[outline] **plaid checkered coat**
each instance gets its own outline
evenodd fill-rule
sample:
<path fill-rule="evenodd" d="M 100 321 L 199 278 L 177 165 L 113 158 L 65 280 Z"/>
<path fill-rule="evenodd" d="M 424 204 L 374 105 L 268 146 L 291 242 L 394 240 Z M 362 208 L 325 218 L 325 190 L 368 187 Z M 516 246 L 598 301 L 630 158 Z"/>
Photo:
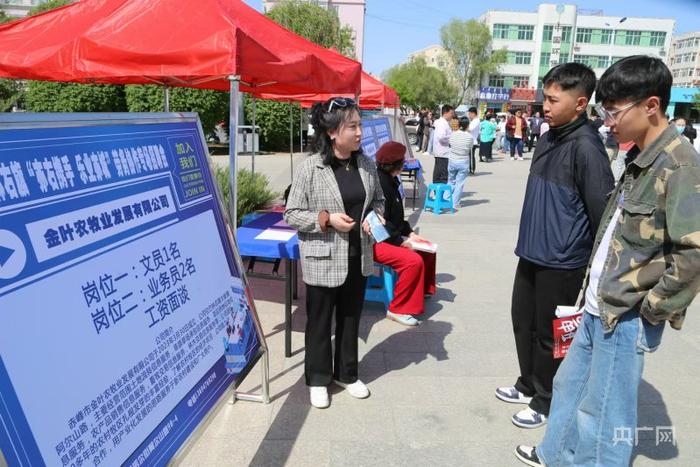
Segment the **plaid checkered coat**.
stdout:
<path fill-rule="evenodd" d="M 349 234 L 330 228 L 322 232 L 318 222 L 318 215 L 323 209 L 331 213 L 345 213 L 340 191 L 332 167 L 324 165 L 321 154 L 313 154 L 301 164 L 296 173 L 287 202 L 284 218 L 289 225 L 297 229 L 302 263 L 303 279 L 306 284 L 314 286 L 337 287 L 344 283 L 348 272 L 348 258 Z M 382 215 L 384 206 L 384 197 L 377 175 L 375 161 L 361 154 L 357 159 L 359 172 L 367 195 L 362 212 L 366 212 L 370 207 Z M 371 275 L 373 267 L 373 239 L 361 229 L 362 271 L 365 276 Z"/>

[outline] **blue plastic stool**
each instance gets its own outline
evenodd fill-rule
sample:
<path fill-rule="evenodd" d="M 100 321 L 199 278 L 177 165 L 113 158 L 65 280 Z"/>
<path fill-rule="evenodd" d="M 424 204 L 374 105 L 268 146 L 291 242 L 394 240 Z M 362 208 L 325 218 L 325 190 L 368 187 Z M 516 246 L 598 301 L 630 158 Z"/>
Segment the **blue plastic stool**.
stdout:
<path fill-rule="evenodd" d="M 368 277 L 365 292 L 364 300 L 366 301 L 383 303 L 388 311 L 390 302 L 393 301 L 395 284 L 398 279 L 398 276 L 394 270 L 388 266 L 379 264 L 375 264 L 375 266 L 380 268 L 381 272 L 379 276 L 373 275 Z"/>
<path fill-rule="evenodd" d="M 428 187 L 425 197 L 424 210 L 432 209 L 435 215 L 438 215 L 442 213 L 442 209 L 450 209 L 453 214 L 455 211 L 452 201 L 452 190 L 450 184 L 432 183 Z"/>

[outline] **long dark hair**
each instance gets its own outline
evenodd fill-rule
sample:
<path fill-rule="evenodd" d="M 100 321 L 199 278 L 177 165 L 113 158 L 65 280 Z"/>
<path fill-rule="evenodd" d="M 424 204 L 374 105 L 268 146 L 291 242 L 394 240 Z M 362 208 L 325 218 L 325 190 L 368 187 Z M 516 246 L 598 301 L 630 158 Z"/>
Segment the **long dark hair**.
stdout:
<path fill-rule="evenodd" d="M 312 145 L 312 149 L 313 153 L 322 154 L 324 165 L 330 165 L 335 156 L 332 141 L 327 131 L 337 130 L 344 123 L 350 120 L 354 112 L 360 113 L 360 110 L 354 100 L 340 97 L 330 99 L 323 103 L 315 103 L 311 109 L 310 116 L 310 122 L 314 130 L 314 137 Z M 363 154 L 360 148 L 358 151 L 353 152 L 353 155 Z M 335 100 L 336 104 L 331 105 Z M 341 105 L 337 104 L 340 101 Z"/>

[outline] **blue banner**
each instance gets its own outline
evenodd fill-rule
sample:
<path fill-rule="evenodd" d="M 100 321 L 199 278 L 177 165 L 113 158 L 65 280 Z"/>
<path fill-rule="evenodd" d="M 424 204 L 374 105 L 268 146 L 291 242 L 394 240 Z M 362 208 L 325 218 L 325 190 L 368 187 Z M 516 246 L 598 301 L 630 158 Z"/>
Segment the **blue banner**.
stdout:
<path fill-rule="evenodd" d="M 495 87 L 480 87 L 479 98 L 480 101 L 495 102 L 509 102 L 511 98 L 511 88 Z"/>
<path fill-rule="evenodd" d="M 362 132 L 361 147 L 365 155 L 374 159 L 377 150 L 385 143 L 392 140 L 390 123 L 388 117 L 380 117 L 376 118 L 366 118 L 362 119 Z"/>
<path fill-rule="evenodd" d="M 0 449 L 10 465 L 80 466 L 85 465 L 165 465 L 227 388 L 241 380 L 260 355 L 261 339 L 256 329 L 252 302 L 240 270 L 238 254 L 231 246 L 196 116 L 174 117 L 129 114 L 91 115 L 89 120 L 68 114 L 62 117 L 20 114 L 0 116 L 0 199 Z"/>

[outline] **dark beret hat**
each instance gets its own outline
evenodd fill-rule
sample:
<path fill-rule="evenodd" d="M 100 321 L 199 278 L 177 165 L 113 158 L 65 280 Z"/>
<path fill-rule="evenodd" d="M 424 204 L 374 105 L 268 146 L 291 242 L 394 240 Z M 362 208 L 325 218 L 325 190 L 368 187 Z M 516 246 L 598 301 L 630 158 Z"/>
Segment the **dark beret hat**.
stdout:
<path fill-rule="evenodd" d="M 406 147 L 401 143 L 393 141 L 389 141 L 380 147 L 375 156 L 377 163 L 384 164 L 392 164 L 392 163 L 404 160 L 406 151 Z"/>

